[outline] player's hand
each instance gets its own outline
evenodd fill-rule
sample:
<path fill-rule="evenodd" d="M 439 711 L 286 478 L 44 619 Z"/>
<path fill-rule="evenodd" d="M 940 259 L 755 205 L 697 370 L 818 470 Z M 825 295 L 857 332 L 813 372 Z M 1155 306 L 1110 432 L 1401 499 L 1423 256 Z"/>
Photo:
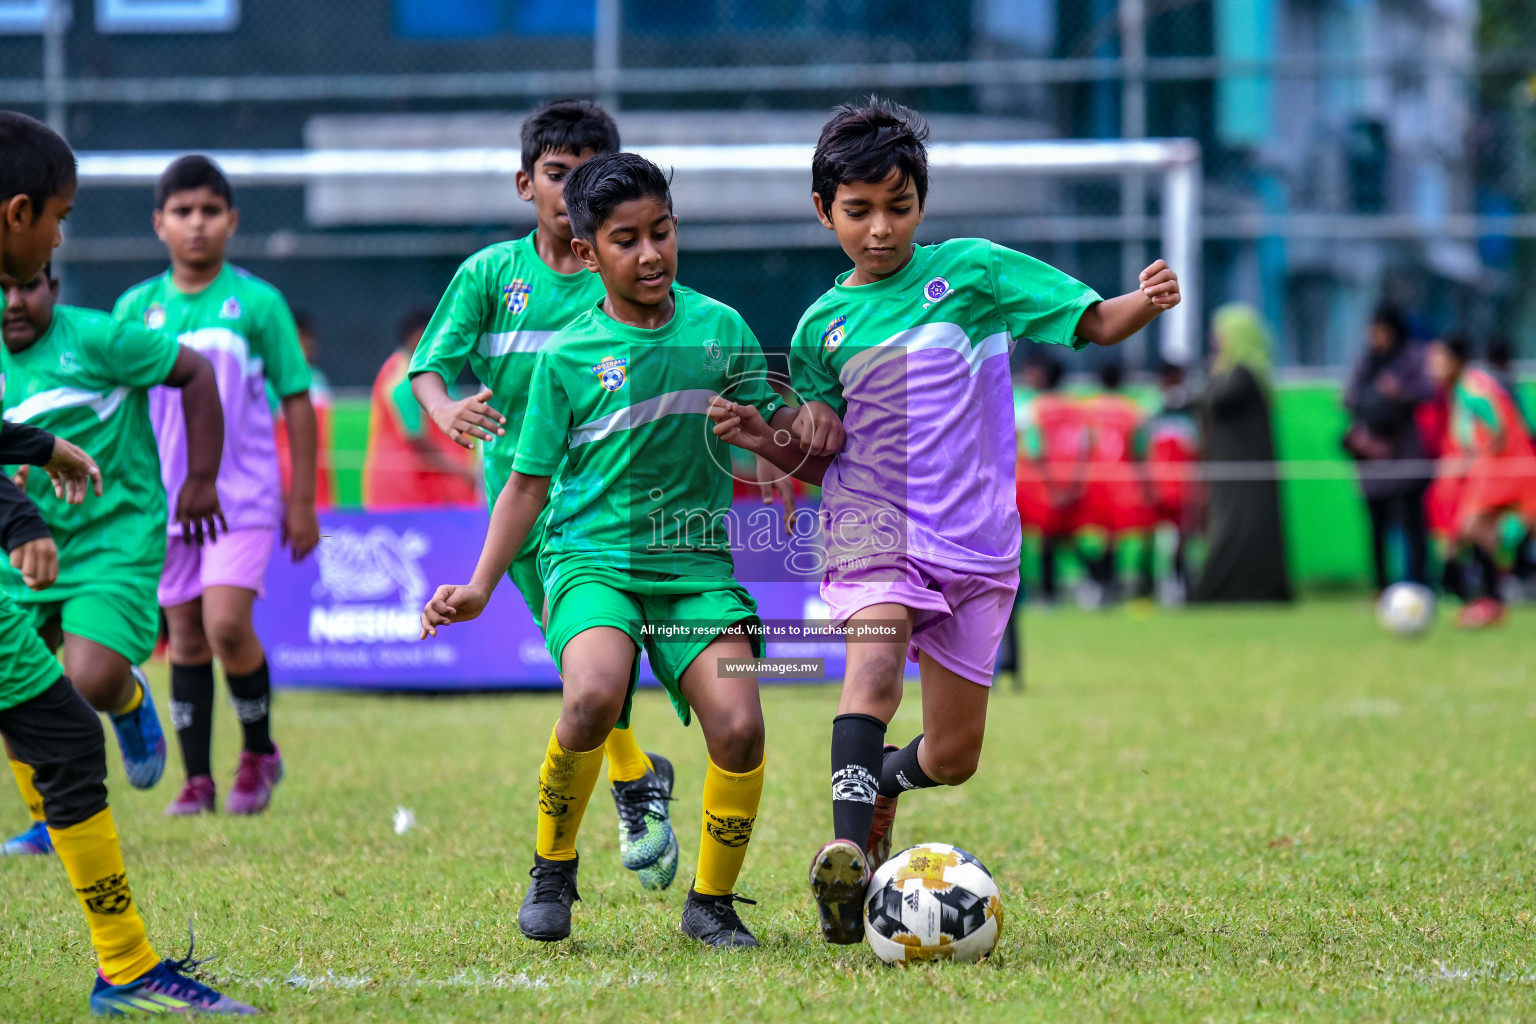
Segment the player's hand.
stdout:
<path fill-rule="evenodd" d="M 756 474 L 764 505 L 772 505 L 776 495 L 782 499 L 784 509 L 783 518 L 786 535 L 792 535 L 796 504 L 796 496 L 792 478 L 759 454 L 756 459 Z"/>
<path fill-rule="evenodd" d="M 56 582 L 58 575 L 58 553 L 54 540 L 50 537 L 41 537 L 21 545 L 10 552 L 10 563 L 21 575 L 26 586 L 35 591 L 46 589 Z"/>
<path fill-rule="evenodd" d="M 282 526 L 282 541 L 290 549 L 293 563 L 298 563 L 308 556 L 319 543 L 319 524 L 315 508 L 312 502 L 297 502 L 289 501 Z"/>
<path fill-rule="evenodd" d="M 487 388 L 474 395 L 460 400 L 443 403 L 430 411 L 431 417 L 440 430 L 456 443 L 467 449 L 473 449 L 472 439 L 488 441 L 505 435 L 505 417 L 487 403 L 493 398 L 493 392 Z"/>
<path fill-rule="evenodd" d="M 734 403 L 719 395 L 714 395 L 706 411 L 713 424 L 712 429 L 714 434 L 728 444 L 751 451 L 757 451 L 766 444 L 772 443 L 773 433 L 755 406 Z"/>
<path fill-rule="evenodd" d="M 30 474 L 31 466 L 24 464 L 18 468 L 16 473 L 10 478 L 12 483 L 20 489 L 25 491 Z"/>
<path fill-rule="evenodd" d="M 1159 259 L 1139 274 L 1139 286 L 1142 293 L 1150 302 L 1160 310 L 1170 309 L 1179 304 L 1181 296 L 1177 275 L 1170 269 L 1164 260 Z"/>
<path fill-rule="evenodd" d="M 425 607 L 421 616 L 421 639 L 437 636 L 437 627 L 452 623 L 471 620 L 479 616 L 488 602 L 489 594 L 472 584 L 440 586 L 432 598 Z"/>
<path fill-rule="evenodd" d="M 56 437 L 51 459 L 43 468 L 51 478 L 56 496 L 73 506 L 83 503 L 88 487 L 99 497 L 103 492 L 102 476 L 96 463 L 85 451 L 60 437 Z"/>
<path fill-rule="evenodd" d="M 222 512 L 216 486 L 216 478 L 206 479 L 188 476 L 178 495 L 175 512 L 176 522 L 181 525 L 184 544 L 200 546 L 214 543 L 220 532 L 227 534 L 229 530 Z"/>
<path fill-rule="evenodd" d="M 831 456 L 842 450 L 845 434 L 841 420 L 828 404 L 817 401 L 809 401 L 802 406 L 791 425 L 791 430 L 801 450 L 812 456 Z"/>

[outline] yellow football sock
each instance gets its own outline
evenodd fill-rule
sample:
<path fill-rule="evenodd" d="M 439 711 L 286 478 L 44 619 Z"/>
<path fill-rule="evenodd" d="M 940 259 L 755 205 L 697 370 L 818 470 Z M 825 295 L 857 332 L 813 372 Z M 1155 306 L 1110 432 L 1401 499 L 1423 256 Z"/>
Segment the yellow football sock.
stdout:
<path fill-rule="evenodd" d="M 32 822 L 41 822 L 45 820 L 42 797 L 36 788 L 33 780 L 34 770 L 32 766 L 10 758 L 9 763 L 21 794 L 27 807 Z"/>
<path fill-rule="evenodd" d="M 115 985 L 132 981 L 157 965 L 158 959 L 147 939 L 146 930 L 131 894 L 110 808 L 105 809 L 83 822 L 63 829 L 49 828 L 53 843 L 88 920 L 93 945 L 97 953 L 102 974 Z"/>
<path fill-rule="evenodd" d="M 589 751 L 570 751 L 561 746 L 553 730 L 540 773 L 540 789 L 536 852 L 546 859 L 568 861 L 576 858 L 576 838 L 582 818 L 602 767 L 604 748 L 600 747 Z"/>
<path fill-rule="evenodd" d="M 138 709 L 143 703 L 145 695 L 144 686 L 136 681 L 134 694 L 130 700 L 121 708 L 113 713 L 115 715 L 121 715 L 128 714 Z"/>
<path fill-rule="evenodd" d="M 765 763 L 745 774 L 734 774 L 719 768 L 710 760 L 703 789 L 703 824 L 694 890 L 703 895 L 725 895 L 733 892 L 753 829 L 763 787 Z"/>
<path fill-rule="evenodd" d="M 642 777 L 652 768 L 652 764 L 634 738 L 631 729 L 615 727 L 610 733 L 604 745 L 608 766 L 608 776 L 610 784 L 637 780 Z"/>

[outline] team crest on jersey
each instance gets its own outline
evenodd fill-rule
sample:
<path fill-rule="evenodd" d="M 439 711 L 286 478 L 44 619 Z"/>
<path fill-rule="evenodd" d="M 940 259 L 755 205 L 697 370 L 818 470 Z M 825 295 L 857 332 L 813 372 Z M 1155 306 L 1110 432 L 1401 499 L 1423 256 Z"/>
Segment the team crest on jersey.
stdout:
<path fill-rule="evenodd" d="M 923 294 L 927 301 L 924 305 L 925 308 L 942 300 L 952 293 L 952 285 L 943 277 L 934 277 L 924 287 Z"/>
<path fill-rule="evenodd" d="M 220 317 L 223 319 L 232 320 L 239 319 L 242 314 L 242 308 L 240 303 L 235 296 L 231 296 L 225 300 L 220 309 Z"/>
<path fill-rule="evenodd" d="M 144 314 L 144 325 L 151 330 L 159 330 L 164 327 L 166 320 L 165 308 L 157 303 L 148 307 Z"/>
<path fill-rule="evenodd" d="M 846 315 L 840 315 L 832 320 L 823 333 L 821 339 L 824 346 L 830 351 L 834 351 L 841 345 L 845 338 Z"/>
<path fill-rule="evenodd" d="M 511 283 L 503 287 L 506 309 L 513 314 L 520 314 L 526 310 L 531 289 L 529 284 L 521 279 L 514 279 Z"/>
<path fill-rule="evenodd" d="M 603 388 L 611 392 L 619 390 L 625 385 L 627 379 L 626 358 L 605 357 L 599 364 L 591 367 L 592 372 L 596 375 Z"/>

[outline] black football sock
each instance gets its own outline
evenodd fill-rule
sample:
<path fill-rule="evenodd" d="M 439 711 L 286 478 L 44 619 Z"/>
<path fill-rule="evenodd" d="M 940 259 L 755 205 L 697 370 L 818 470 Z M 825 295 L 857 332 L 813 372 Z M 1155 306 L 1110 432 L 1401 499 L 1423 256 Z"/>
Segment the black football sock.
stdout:
<path fill-rule="evenodd" d="M 212 662 L 198 665 L 172 664 L 171 669 L 171 713 L 187 779 L 199 775 L 210 775 L 211 734 L 214 697 L 214 679 Z"/>
<path fill-rule="evenodd" d="M 271 691 L 268 664 L 264 660 L 255 671 L 245 674 L 227 673 L 227 681 L 231 696 L 231 702 L 241 723 L 244 735 L 244 749 L 259 754 L 271 754 L 274 750 L 269 731 L 270 695 Z"/>
<path fill-rule="evenodd" d="M 879 795 L 893 798 L 908 790 L 930 788 L 940 785 L 928 777 L 919 764 L 918 749 L 922 738 L 921 733 L 905 747 L 888 753 L 884 756 L 880 777 Z"/>
<path fill-rule="evenodd" d="M 886 725 L 877 718 L 862 714 L 845 714 L 834 717 L 831 748 L 833 812 L 835 838 L 851 840 L 863 850 L 871 828 L 882 760 Z"/>

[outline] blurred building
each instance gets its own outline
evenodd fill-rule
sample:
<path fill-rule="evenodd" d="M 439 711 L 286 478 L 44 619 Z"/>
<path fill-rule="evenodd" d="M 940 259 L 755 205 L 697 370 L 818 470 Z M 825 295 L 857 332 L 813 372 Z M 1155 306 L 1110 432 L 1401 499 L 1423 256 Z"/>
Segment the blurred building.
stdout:
<path fill-rule="evenodd" d="M 1503 328 L 1531 355 L 1525 295 L 1536 294 L 1535 222 L 1524 214 L 1536 131 L 1519 59 L 1536 48 L 1524 0 L 906 0 L 261 0 L 58 0 L 71 16 L 51 47 L 43 32 L 50 0 L 0 0 L 0 104 L 53 118 L 81 150 L 516 144 L 516 121 L 539 99 L 594 94 L 620 107 L 626 142 L 810 141 L 829 106 L 877 90 L 931 114 L 937 139 L 1192 136 L 1205 148 L 1203 301 L 1251 300 L 1280 328 L 1282 363 L 1337 367 L 1355 350 L 1369 306 L 1386 293 L 1437 327 Z M 389 346 L 390 327 L 403 309 L 433 301 L 464 254 L 530 225 L 508 182 L 453 183 L 437 191 L 405 186 L 244 189 L 237 259 L 310 309 L 328 340 L 327 367 L 338 386 L 365 385 Z M 768 346 L 786 343 L 799 313 L 846 263 L 810 216 L 805 182 L 678 181 L 685 218 L 683 280 L 740 308 Z M 1128 175 L 1107 180 L 998 182 L 966 195 L 936 193 L 924 238 L 984 232 L 1071 270 L 1105 293 L 1128 289 L 1156 242 L 1156 188 Z M 162 265 L 144 190 L 97 189 L 80 197 L 64 256 L 70 300 L 100 306 Z"/>

